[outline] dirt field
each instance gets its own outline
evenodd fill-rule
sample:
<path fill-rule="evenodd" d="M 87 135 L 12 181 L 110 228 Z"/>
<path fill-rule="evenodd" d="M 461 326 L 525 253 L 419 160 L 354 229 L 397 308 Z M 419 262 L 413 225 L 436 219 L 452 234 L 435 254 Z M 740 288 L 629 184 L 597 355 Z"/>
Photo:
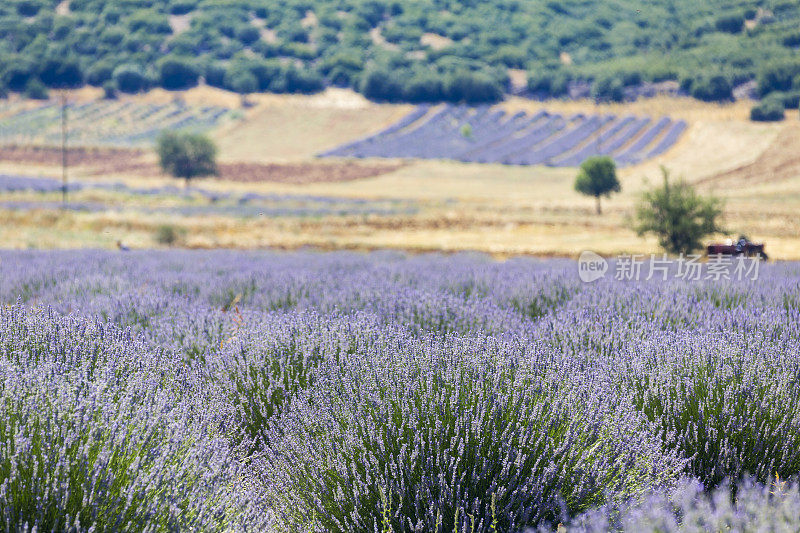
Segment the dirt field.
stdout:
<path fill-rule="evenodd" d="M 364 179 L 391 172 L 403 167 L 403 163 L 383 162 L 365 163 L 345 161 L 341 162 L 323 162 L 312 161 L 291 163 L 270 163 L 224 162 L 219 164 L 219 179 L 237 182 L 266 182 L 302 184 L 346 181 Z M 139 150 L 96 148 L 75 148 L 67 151 L 67 159 L 72 172 L 79 178 L 94 177 L 160 177 L 162 173 L 152 154 Z M 0 159 L 4 164 L 30 168 L 43 167 L 60 168 L 62 155 L 60 149 L 52 147 L 29 147 L 8 146 L 0 148 Z"/>

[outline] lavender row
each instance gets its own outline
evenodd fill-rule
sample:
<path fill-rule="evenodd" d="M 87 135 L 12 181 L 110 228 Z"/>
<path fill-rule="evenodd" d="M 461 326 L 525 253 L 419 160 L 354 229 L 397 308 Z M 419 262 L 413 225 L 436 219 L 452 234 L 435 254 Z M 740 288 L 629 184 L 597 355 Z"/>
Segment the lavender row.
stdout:
<path fill-rule="evenodd" d="M 614 154 L 615 160 L 621 165 L 635 164 L 643 160 L 645 156 L 647 148 L 671 123 L 670 119 L 664 117 L 658 121 L 641 135 L 632 142 L 630 146 L 618 153 Z"/>
<path fill-rule="evenodd" d="M 468 162 L 501 163 L 523 165 L 576 166 L 591 155 L 609 155 L 622 165 L 633 164 L 664 153 L 676 143 L 687 128 L 685 121 L 674 122 L 664 116 L 649 129 L 643 130 L 651 119 L 628 116 L 618 119 L 612 116 L 584 116 L 564 117 L 541 111 L 531 115 L 520 112 L 508 118 L 504 110 L 484 107 L 472 108 L 448 104 L 437 109 L 422 105 L 393 125 L 372 136 L 349 143 L 320 154 L 322 156 L 452 159 Z"/>

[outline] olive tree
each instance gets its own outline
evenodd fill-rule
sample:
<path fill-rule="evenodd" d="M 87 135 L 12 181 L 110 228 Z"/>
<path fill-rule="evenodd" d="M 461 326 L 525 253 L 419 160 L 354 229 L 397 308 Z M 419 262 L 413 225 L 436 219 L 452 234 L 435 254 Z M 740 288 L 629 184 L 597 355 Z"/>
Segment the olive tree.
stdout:
<path fill-rule="evenodd" d="M 680 254 L 688 254 L 702 247 L 701 240 L 704 236 L 725 231 L 719 225 L 717 221 L 722 212 L 720 200 L 714 197 L 704 197 L 698 194 L 691 185 L 682 180 L 671 182 L 669 171 L 662 166 L 663 184 L 643 194 L 642 200 L 637 209 L 634 229 L 641 236 L 647 233 L 652 233 L 656 235 L 662 248 L 669 253 Z"/>
<path fill-rule="evenodd" d="M 213 142 L 205 135 L 180 132 L 164 132 L 159 136 L 156 147 L 162 169 L 176 178 L 184 178 L 187 189 L 192 178 L 217 175 L 216 157 L 217 149 Z"/>
<path fill-rule="evenodd" d="M 621 188 L 616 172 L 616 164 L 610 157 L 604 156 L 589 157 L 581 164 L 580 171 L 576 179 L 574 186 L 576 191 L 589 196 L 594 196 L 596 199 L 596 210 L 598 215 L 602 213 L 600 200 L 601 196 L 609 196 L 613 192 L 619 192 Z"/>

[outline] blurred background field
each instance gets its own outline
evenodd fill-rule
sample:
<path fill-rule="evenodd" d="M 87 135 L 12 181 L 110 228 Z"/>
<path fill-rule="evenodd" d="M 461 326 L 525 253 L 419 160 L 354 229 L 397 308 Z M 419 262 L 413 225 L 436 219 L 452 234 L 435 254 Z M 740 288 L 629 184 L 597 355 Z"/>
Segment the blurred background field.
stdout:
<path fill-rule="evenodd" d="M 688 129 L 665 154 L 620 169 L 622 193 L 604 202 L 604 215 L 594 215 L 594 201 L 573 191 L 576 168 L 469 163 L 433 159 L 319 158 L 320 153 L 379 132 L 408 114 L 414 106 L 372 103 L 348 89 L 330 89 L 315 95 L 249 95 L 250 107 L 241 108 L 239 95 L 203 86 L 181 92 L 157 90 L 108 102 L 96 88 L 70 91 L 69 207 L 61 210 L 58 104 L 9 100 L 0 111 L 0 237 L 3 248 L 116 247 L 118 240 L 132 247 L 176 246 L 180 247 L 370 249 L 389 247 L 417 251 L 479 250 L 501 257 L 522 254 L 573 256 L 588 248 L 604 254 L 659 252 L 655 241 L 636 237 L 628 220 L 643 188 L 660 180 L 659 165 L 725 200 L 724 224 L 733 236 L 743 233 L 766 244 L 771 258 L 800 260 L 800 122 L 794 112 L 783 122 L 770 124 L 749 122 L 749 103 L 713 104 L 685 98 L 659 97 L 622 104 L 598 104 L 591 101 L 539 101 L 511 98 L 500 104 L 508 112 L 649 116 L 685 121 Z M 207 132 L 219 145 L 220 177 L 195 181 L 187 193 L 180 182 L 162 174 L 149 145 L 161 129 L 186 129 Z M 164 239 L 165 226 L 172 228 L 175 239 Z"/>

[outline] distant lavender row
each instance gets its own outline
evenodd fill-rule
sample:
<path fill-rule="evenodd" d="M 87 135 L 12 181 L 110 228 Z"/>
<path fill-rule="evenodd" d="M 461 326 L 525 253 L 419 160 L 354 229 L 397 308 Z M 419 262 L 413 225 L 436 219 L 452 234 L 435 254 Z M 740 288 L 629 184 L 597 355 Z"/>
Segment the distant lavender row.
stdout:
<path fill-rule="evenodd" d="M 531 115 L 521 112 L 509 117 L 503 109 L 483 106 L 477 108 L 449 104 L 435 107 L 427 105 L 418 107 L 398 122 L 371 136 L 353 141 L 320 154 L 321 157 L 373 157 L 439 159 L 453 159 L 466 162 L 499 163 L 520 165 L 576 166 L 589 157 L 595 155 L 609 155 L 620 165 L 635 164 L 664 153 L 676 143 L 687 128 L 686 122 L 663 117 L 647 128 L 651 122 L 649 118 L 577 115 L 568 117 L 543 111 Z"/>
<path fill-rule="evenodd" d="M 370 215 L 385 216 L 417 213 L 418 207 L 414 201 L 399 199 L 361 199 L 314 195 L 245 193 L 235 194 L 198 188 L 186 189 L 170 185 L 150 188 L 130 187 L 122 183 L 70 182 L 67 187 L 68 191 L 75 192 L 87 189 L 109 191 L 138 196 L 176 196 L 190 202 L 200 197 L 211 203 L 207 204 L 190 203 L 168 207 L 140 207 L 144 212 L 159 213 L 175 213 L 187 216 L 213 215 L 243 217 L 308 217 Z M 57 193 L 63 189 L 61 181 L 53 178 L 0 175 L 0 193 L 11 192 Z M 0 200 L 0 209 L 20 211 L 60 209 L 63 205 L 58 201 Z M 103 211 L 116 208 L 96 202 L 70 202 L 67 209 L 83 211 Z"/>
<path fill-rule="evenodd" d="M 177 102 L 166 104 L 140 104 L 129 102 L 100 101 L 67 105 L 69 121 L 69 139 L 74 145 L 133 146 L 142 146 L 152 142 L 162 130 L 178 130 L 203 131 L 214 128 L 231 110 L 217 106 L 196 107 Z M 30 143 L 53 144 L 60 141 L 60 107 L 49 102 L 38 107 L 28 109 L 20 108 L 0 117 L 0 143 Z"/>

